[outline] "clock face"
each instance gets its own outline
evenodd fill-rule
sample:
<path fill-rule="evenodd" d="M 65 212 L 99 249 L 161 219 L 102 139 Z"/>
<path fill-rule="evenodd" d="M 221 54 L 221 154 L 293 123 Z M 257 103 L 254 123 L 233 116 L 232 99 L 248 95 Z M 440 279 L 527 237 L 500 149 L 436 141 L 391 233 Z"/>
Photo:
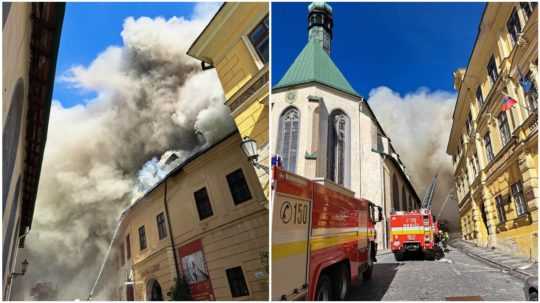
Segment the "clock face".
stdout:
<path fill-rule="evenodd" d="M 287 93 L 286 98 L 288 103 L 293 103 L 295 101 L 296 97 L 296 93 L 295 91 L 291 91 Z"/>

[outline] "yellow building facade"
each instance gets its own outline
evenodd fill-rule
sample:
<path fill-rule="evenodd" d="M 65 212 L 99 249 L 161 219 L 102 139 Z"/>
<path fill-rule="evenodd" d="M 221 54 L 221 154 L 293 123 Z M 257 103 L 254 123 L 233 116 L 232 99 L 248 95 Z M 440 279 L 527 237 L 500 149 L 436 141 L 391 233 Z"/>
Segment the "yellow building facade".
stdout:
<path fill-rule="evenodd" d="M 252 3 L 239 3 L 229 2 L 223 4 L 214 17 L 189 49 L 187 54 L 201 61 L 203 68 L 215 68 L 217 72 L 225 94 L 226 104 L 230 109 L 238 129 L 242 138 L 248 137 L 256 141 L 259 153 L 259 163 L 266 166 L 269 164 L 268 142 L 269 88 L 269 26 L 268 3 L 264 2 Z M 262 169 L 257 169 L 258 176 L 267 198 L 269 194 L 269 174 Z"/>
<path fill-rule="evenodd" d="M 519 3 L 487 3 L 481 21 L 475 45 L 466 68 L 454 72 L 454 85 L 459 94 L 453 114 L 453 123 L 446 153 L 452 156 L 459 210 L 461 231 L 464 239 L 485 247 L 495 247 L 509 253 L 537 260 L 538 223 L 538 129 L 537 97 L 538 79 L 537 75 L 538 61 L 538 12 L 536 3 L 523 2 Z M 505 110 L 503 100 L 509 97 L 518 102 Z"/>
<path fill-rule="evenodd" d="M 241 138 L 236 131 L 221 141 L 189 158 L 175 168 L 161 181 L 122 213 L 109 256 L 104 266 L 105 270 L 95 289 L 94 299 L 109 300 L 130 300 L 143 301 L 172 299 L 171 289 L 179 277 L 188 283 L 193 300 L 268 300 L 268 210 L 264 207 L 266 199 L 255 172 L 240 149 Z"/>

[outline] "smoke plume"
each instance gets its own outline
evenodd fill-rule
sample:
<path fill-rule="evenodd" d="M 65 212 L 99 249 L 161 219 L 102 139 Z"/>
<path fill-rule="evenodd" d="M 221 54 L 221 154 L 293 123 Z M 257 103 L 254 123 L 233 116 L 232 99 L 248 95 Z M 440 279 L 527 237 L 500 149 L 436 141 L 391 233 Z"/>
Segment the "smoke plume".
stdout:
<path fill-rule="evenodd" d="M 16 299 L 31 299 L 28 289 L 40 282 L 48 282 L 58 290 L 58 299 L 68 300 L 77 298 L 86 299 L 102 262 L 119 214 L 131 201 L 134 194 L 140 194 L 159 179 L 161 167 L 156 166 L 157 159 L 166 151 L 174 149 L 181 160 L 208 144 L 214 142 L 234 130 L 234 124 L 224 103 L 224 96 L 215 71 L 201 71 L 198 61 L 186 55 L 188 48 L 219 6 L 213 4 L 197 5 L 192 18 L 126 18 L 121 35 L 124 45 L 107 47 L 89 66 L 74 66 L 63 74 L 60 81 L 78 90 L 94 92 L 97 96 L 86 103 L 67 108 L 55 100 L 51 109 L 48 133 L 32 231 L 26 240 L 26 247 L 19 259 L 27 257 L 30 265 L 25 276 L 18 278 L 14 292 Z"/>
<path fill-rule="evenodd" d="M 445 153 L 452 123 L 452 114 L 456 98 L 455 94 L 443 91 L 430 91 L 425 88 L 421 88 L 414 92 L 401 96 L 387 87 L 382 86 L 374 89 L 370 92 L 368 101 L 380 122 L 406 166 L 406 172 L 410 175 L 413 185 L 421 199 L 429 186 L 434 175 L 438 173 L 438 185 L 432 208 L 435 215 L 441 214 L 441 219 L 449 221 L 449 226 L 453 231 L 457 231 L 457 206 L 455 201 L 449 201 L 445 204 L 448 192 L 452 191 L 454 186 L 451 157 Z"/>

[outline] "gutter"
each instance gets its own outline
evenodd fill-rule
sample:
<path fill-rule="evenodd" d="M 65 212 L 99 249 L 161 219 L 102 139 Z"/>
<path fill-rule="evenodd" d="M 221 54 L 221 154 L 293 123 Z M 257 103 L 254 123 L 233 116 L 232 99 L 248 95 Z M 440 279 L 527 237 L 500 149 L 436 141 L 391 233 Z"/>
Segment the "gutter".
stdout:
<path fill-rule="evenodd" d="M 176 253 L 174 239 L 172 232 L 172 228 L 170 223 L 170 219 L 167 201 L 167 179 L 165 179 L 164 184 L 164 197 L 163 201 L 164 205 L 165 213 L 169 235 L 175 266 L 175 270 L 177 278 L 177 281 L 180 281 L 180 274 L 178 260 Z"/>

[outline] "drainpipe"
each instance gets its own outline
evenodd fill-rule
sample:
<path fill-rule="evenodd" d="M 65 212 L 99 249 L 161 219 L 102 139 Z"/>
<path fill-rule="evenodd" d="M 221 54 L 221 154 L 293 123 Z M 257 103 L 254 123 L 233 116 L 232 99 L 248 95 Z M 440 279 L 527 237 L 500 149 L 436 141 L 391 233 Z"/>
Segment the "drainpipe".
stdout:
<path fill-rule="evenodd" d="M 170 240 L 172 248 L 175 266 L 175 270 L 177 279 L 177 281 L 180 281 L 180 274 L 178 261 L 176 253 L 175 245 L 173 237 L 172 228 L 171 229 L 170 219 L 167 202 L 167 177 L 164 181 L 164 201 L 163 199 L 164 205 L 165 213 L 169 235 Z"/>

